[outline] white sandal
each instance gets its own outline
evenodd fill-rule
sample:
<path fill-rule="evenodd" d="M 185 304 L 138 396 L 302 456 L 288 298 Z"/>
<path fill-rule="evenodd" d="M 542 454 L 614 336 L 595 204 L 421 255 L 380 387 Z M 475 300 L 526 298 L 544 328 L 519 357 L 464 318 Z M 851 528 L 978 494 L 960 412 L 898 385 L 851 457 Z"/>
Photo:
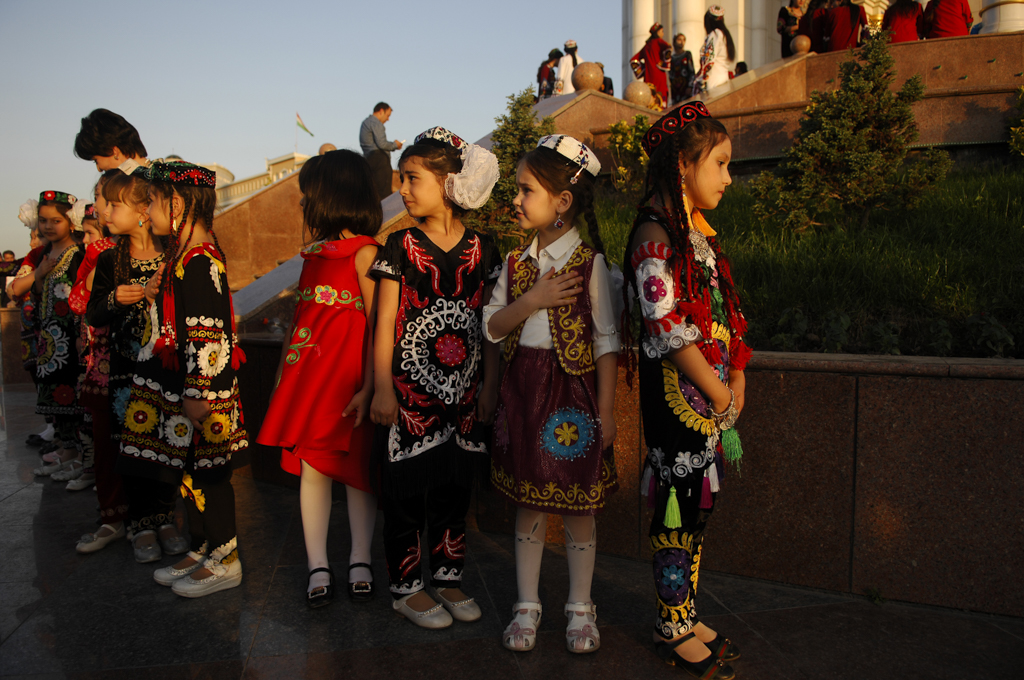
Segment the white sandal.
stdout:
<path fill-rule="evenodd" d="M 566 645 L 569 652 L 576 653 L 588 653 L 596 651 L 600 648 L 600 636 L 596 623 L 596 604 L 578 603 L 567 603 L 564 609 L 565 615 L 570 619 L 566 631 Z"/>
<path fill-rule="evenodd" d="M 542 605 L 538 602 L 517 602 L 513 607 L 514 618 L 504 631 L 502 639 L 504 648 L 517 652 L 530 651 L 535 647 L 537 633 L 542 617 Z"/>

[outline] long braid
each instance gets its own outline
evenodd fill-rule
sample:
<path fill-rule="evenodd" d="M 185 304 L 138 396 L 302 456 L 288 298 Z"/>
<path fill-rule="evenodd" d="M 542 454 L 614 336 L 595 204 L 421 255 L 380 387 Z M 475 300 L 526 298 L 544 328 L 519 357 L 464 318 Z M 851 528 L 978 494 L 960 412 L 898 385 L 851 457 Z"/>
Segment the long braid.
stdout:
<path fill-rule="evenodd" d="M 117 242 L 114 248 L 114 271 L 115 285 L 125 285 L 130 284 L 131 280 L 130 251 L 130 238 L 126 235 L 118 238 Z"/>
<path fill-rule="evenodd" d="M 579 193 L 580 204 L 578 211 L 583 217 L 587 225 L 587 231 L 590 238 L 591 244 L 598 253 L 605 255 L 605 248 L 594 209 L 594 183 L 588 179 L 581 182 L 581 189 Z"/>

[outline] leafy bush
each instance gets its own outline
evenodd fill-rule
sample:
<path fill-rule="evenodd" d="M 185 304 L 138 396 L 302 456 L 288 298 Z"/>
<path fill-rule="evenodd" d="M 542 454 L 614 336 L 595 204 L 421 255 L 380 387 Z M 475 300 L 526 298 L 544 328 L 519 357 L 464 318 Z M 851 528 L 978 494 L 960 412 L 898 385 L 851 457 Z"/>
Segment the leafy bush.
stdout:
<path fill-rule="evenodd" d="M 973 168 L 953 173 L 937 184 L 928 200 L 914 209 L 872 214 L 867 230 L 791 232 L 766 225 L 753 213 L 754 197 L 750 189 L 737 183 L 728 189 L 719 207 L 706 215 L 719 232 L 750 322 L 747 338 L 755 349 L 818 352 L 840 348 L 847 352 L 939 356 L 1024 356 L 1019 338 L 1024 337 L 1024 174 L 1014 170 Z M 635 209 L 622 195 L 609 189 L 598 196 L 597 211 L 610 262 L 621 263 Z M 834 314 L 845 314 L 850 322 L 845 337 L 830 325 L 842 320 Z"/>
<path fill-rule="evenodd" d="M 943 151 L 929 151 L 914 163 L 906 163 L 909 144 L 917 139 L 918 131 L 910 105 L 922 99 L 924 88 L 920 75 L 913 76 L 895 93 L 890 89 L 895 80 L 894 61 L 888 50 L 888 34 L 882 33 L 868 40 L 852 59 L 840 65 L 840 85 L 835 91 L 813 92 L 795 143 L 786 150 L 786 158 L 775 173 L 765 172 L 752 184 L 755 214 L 766 222 L 799 232 L 824 225 L 865 227 L 872 212 L 914 207 L 929 187 L 946 175 L 951 164 Z"/>
<path fill-rule="evenodd" d="M 1010 121 L 1010 150 L 1024 156 L 1024 87 L 1018 88 L 1016 107 L 1018 112 Z"/>
<path fill-rule="evenodd" d="M 615 164 L 611 171 L 611 179 L 614 187 L 632 198 L 638 198 L 642 189 L 647 170 L 648 158 L 641 145 L 642 138 L 650 127 L 650 122 L 647 116 L 638 113 L 632 122 L 623 120 L 612 124 L 609 129 L 608 150 Z"/>
<path fill-rule="evenodd" d="M 512 202 L 517 194 L 516 171 L 519 159 L 535 147 L 540 138 L 554 132 L 554 121 L 549 116 L 538 122 L 533 110 L 534 95 L 531 87 L 517 94 L 509 95 L 507 112 L 495 119 L 496 127 L 492 134 L 493 151 L 498 158 L 500 177 L 487 203 L 468 221 L 469 225 L 491 234 L 495 237 L 502 252 L 506 252 L 524 242 L 528 235 L 520 229 L 514 217 Z"/>

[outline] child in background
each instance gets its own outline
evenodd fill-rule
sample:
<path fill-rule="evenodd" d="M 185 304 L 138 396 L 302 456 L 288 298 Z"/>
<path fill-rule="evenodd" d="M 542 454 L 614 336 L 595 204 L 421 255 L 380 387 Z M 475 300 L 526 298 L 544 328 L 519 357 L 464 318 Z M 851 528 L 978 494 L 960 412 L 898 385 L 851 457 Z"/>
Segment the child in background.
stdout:
<path fill-rule="evenodd" d="M 159 560 L 163 552 L 172 555 L 187 552 L 188 544 L 175 527 L 174 508 L 177 486 L 170 482 L 151 478 L 131 470 L 119 470 L 121 463 L 116 452 L 124 430 L 125 412 L 140 349 L 147 339 L 148 304 L 144 295 L 144 285 L 158 273 L 163 256 L 163 244 L 152 235 L 147 211 L 150 203 L 148 179 L 143 168 L 136 168 L 129 174 L 117 169 L 107 171 L 103 178 L 102 194 L 107 204 L 102 215 L 111 233 L 117 236 L 117 244 L 98 255 L 87 306 L 88 321 L 92 327 L 109 327 L 110 356 L 107 388 L 110 418 L 110 441 L 114 451 L 100 453 L 101 460 L 112 454 L 116 471 L 121 475 L 122 487 L 128 507 L 128 536 L 132 543 L 136 562 L 145 563 Z M 117 529 L 117 522 L 110 522 L 112 528 Z"/>
<path fill-rule="evenodd" d="M 476 462 L 487 454 L 485 423 L 493 417 L 497 388 L 497 348 L 481 339 L 481 312 L 500 269 L 500 257 L 491 239 L 464 226 L 460 218 L 486 202 L 498 177 L 498 161 L 489 151 L 468 143 L 444 128 L 436 127 L 420 134 L 400 158 L 401 195 L 410 216 L 420 220 L 419 226 L 391 234 L 370 271 L 379 282 L 375 343 L 375 392 L 370 413 L 379 427 L 374 445 L 374 462 L 379 466 L 384 523 L 383 533 L 393 608 L 415 624 L 427 628 L 447 628 L 454 618 L 473 622 L 481 617 L 480 607 L 461 590 L 465 556 L 465 520 Z M 437 601 L 423 590 L 420 533 L 426 524 L 430 544 L 430 579 Z"/>
<path fill-rule="evenodd" d="M 746 327 L 727 261 L 701 211 L 715 209 L 731 181 L 728 169 L 732 146 L 724 126 L 712 118 L 701 101 L 676 108 L 657 121 L 643 137 L 642 145 L 650 158 L 645 195 L 626 246 L 625 279 L 636 284 L 629 292 L 629 302 L 638 299 L 642 318 L 640 341 L 640 396 L 645 440 L 649 451 L 641 489 L 655 505 L 650 531 L 659 618 L 654 636 L 656 653 L 669 664 L 678 665 L 697 678 L 725 680 L 735 676 L 728 662 L 740 657 L 738 647 L 696 619 L 695 598 L 703 534 L 724 472 L 723 455 L 736 462 L 741 452 L 733 425 L 744 404 L 744 368 L 751 352 L 742 339 Z"/>
<path fill-rule="evenodd" d="M 83 315 L 85 332 L 89 350 L 79 392 L 79 400 L 91 425 L 89 433 L 93 450 L 93 464 L 101 526 L 97 531 L 83 535 L 76 546 L 78 553 L 92 553 L 125 535 L 124 521 L 127 513 L 127 505 L 120 475 L 114 469 L 117 456 L 117 445 L 112 436 L 109 384 L 111 354 L 109 326 L 93 327 L 86 317 L 94 279 L 96 266 L 100 254 L 115 247 L 118 236 L 103 238 L 104 233 L 109 233 L 104 215 L 106 202 L 102 195 L 103 177 L 94 188 L 93 220 L 89 220 L 89 209 L 83 222 L 86 233 L 86 254 L 70 298 L 70 304 L 77 313 Z M 95 236 L 90 235 L 90 221 L 95 221 Z"/>
<path fill-rule="evenodd" d="M 35 316 L 35 305 L 31 293 L 32 282 L 28 277 L 32 277 L 36 267 L 41 263 L 44 257 L 44 249 L 47 243 L 39 237 L 38 226 L 38 200 L 30 199 L 19 207 L 19 219 L 30 231 L 30 251 L 21 261 L 15 275 L 5 288 L 7 295 L 20 308 L 21 335 L 21 353 L 23 369 L 30 375 L 34 384 L 37 383 L 36 370 L 36 356 L 38 344 L 38 327 Z M 29 435 L 26 443 L 33 446 L 40 446 L 44 466 L 59 460 L 54 451 L 60 447 L 58 442 L 54 442 L 54 432 L 52 417 L 46 417 L 47 426 L 42 432 Z M 21 283 L 17 284 L 18 279 L 22 279 Z"/>
<path fill-rule="evenodd" d="M 139 354 L 125 416 L 118 469 L 177 486 L 186 503 L 192 544 L 187 556 L 177 564 L 154 571 L 154 579 L 182 597 L 197 598 L 241 585 L 242 567 L 238 557 L 234 494 L 231 484 L 232 458 L 248 448 L 235 372 L 245 357 L 238 345 L 224 257 L 212 228 L 216 201 L 214 172 L 186 162 L 156 162 L 149 168 L 150 222 L 154 236 L 168 236 L 164 263 L 145 288 L 146 299 L 150 301 L 146 340 Z"/>
<path fill-rule="evenodd" d="M 369 555 L 378 505 L 370 484 L 370 451 L 374 429 L 368 414 L 373 392 L 373 351 L 372 334 L 376 281 L 367 275 L 379 249 L 374 238 L 382 223 L 381 205 L 365 158 L 349 150 L 336 150 L 307 160 L 299 174 L 304 224 L 314 242 L 301 252 L 304 262 L 297 293 L 297 304 L 289 336 L 292 342 L 284 343 L 278 381 L 257 442 L 282 449 L 282 469 L 301 476 L 300 501 L 309 575 L 305 600 L 311 608 L 331 603 L 335 579 L 327 558 L 327 537 L 332 501 L 332 481 L 345 483 L 351 541 L 348 572 L 348 593 L 351 600 L 370 600 L 374 591 Z"/>
<path fill-rule="evenodd" d="M 10 285 L 14 295 L 22 295 L 31 290 L 38 329 L 36 363 L 37 413 L 54 417 L 55 440 L 61 444 L 53 459 L 34 471 L 37 476 L 48 476 L 72 465 L 81 453 L 77 430 L 80 413 L 75 392 L 78 380 L 79 366 L 76 342 L 78 320 L 68 305 L 68 298 L 84 253 L 78 244 L 68 213 L 77 199 L 72 195 L 57 191 L 45 191 L 40 194 L 38 205 L 38 229 L 49 244 L 43 248 L 43 257 L 30 276 L 17 279 Z"/>
<path fill-rule="evenodd" d="M 616 433 L 613 407 L 618 364 L 617 297 L 603 253 L 603 246 L 593 208 L 593 186 L 601 166 L 592 151 L 573 137 L 551 134 L 521 160 L 517 173 L 518 193 L 513 203 L 520 228 L 538 232 L 532 243 L 512 250 L 484 313 L 485 333 L 492 343 L 504 340 L 507 365 L 502 382 L 495 427 L 491 477 L 494 486 L 518 506 L 515 545 L 518 599 L 512 610 L 515 617 L 503 634 L 503 646 L 514 651 L 533 650 L 542 611 L 539 595 L 539 580 L 548 512 L 563 515 L 570 578 L 566 643 L 569 652 L 589 653 L 601 647 L 591 589 L 596 552 L 596 513 L 605 505 L 606 495 L 617 488 L 612 446 Z M 585 221 L 593 247 L 583 242 L 574 223 Z"/>

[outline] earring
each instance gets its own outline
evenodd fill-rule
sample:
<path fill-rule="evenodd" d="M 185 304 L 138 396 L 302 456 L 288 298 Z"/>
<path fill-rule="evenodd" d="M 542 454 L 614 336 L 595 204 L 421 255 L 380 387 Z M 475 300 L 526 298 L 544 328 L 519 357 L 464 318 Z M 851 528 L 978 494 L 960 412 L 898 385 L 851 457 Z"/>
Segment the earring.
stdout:
<path fill-rule="evenodd" d="M 140 218 L 138 221 L 138 226 L 141 228 L 143 226 L 144 222 L 142 218 L 140 216 Z"/>
<path fill-rule="evenodd" d="M 564 226 L 564 222 L 561 218 L 561 214 L 556 214 L 556 220 L 553 225 L 556 230 L 560 230 Z"/>

